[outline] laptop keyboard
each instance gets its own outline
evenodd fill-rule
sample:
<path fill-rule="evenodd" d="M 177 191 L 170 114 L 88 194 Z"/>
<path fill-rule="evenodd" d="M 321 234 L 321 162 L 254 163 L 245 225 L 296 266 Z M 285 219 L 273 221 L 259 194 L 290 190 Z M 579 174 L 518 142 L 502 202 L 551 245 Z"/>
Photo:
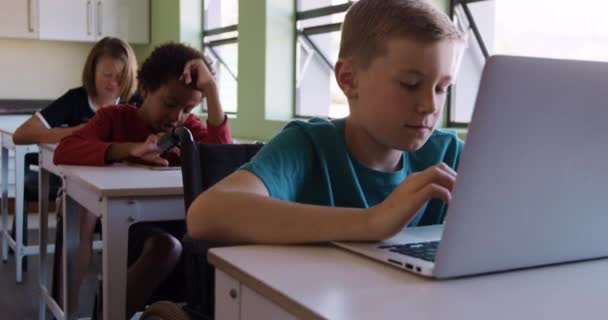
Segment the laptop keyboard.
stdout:
<path fill-rule="evenodd" d="M 407 244 L 395 245 L 383 245 L 378 247 L 381 249 L 386 249 L 392 252 L 394 252 L 408 256 L 416 257 L 417 258 L 428 261 L 433 262 L 435 257 L 439 241 L 431 241 L 429 242 L 411 243 Z"/>

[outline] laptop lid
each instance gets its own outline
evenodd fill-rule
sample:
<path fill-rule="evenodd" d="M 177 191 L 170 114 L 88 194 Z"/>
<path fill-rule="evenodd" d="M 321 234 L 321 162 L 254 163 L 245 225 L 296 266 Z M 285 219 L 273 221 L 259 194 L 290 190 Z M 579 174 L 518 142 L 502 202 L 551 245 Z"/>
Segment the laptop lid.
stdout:
<path fill-rule="evenodd" d="M 608 96 L 608 63 L 502 56 L 494 56 L 489 59 L 484 69 L 472 120 L 458 170 L 459 174 L 448 211 L 443 237 L 435 261 L 435 276 L 441 278 L 505 270 L 608 256 Z"/>

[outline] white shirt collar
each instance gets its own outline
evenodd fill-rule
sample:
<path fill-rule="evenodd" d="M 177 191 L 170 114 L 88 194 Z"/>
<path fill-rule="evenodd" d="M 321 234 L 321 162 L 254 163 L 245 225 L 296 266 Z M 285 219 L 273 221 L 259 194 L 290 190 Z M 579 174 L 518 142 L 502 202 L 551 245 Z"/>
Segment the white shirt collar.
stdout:
<path fill-rule="evenodd" d="M 93 112 L 96 112 L 98 108 L 97 108 L 96 104 L 95 104 L 90 96 L 88 96 L 88 102 L 89 106 Z M 120 97 L 116 99 L 115 104 L 119 104 L 120 100 Z"/>

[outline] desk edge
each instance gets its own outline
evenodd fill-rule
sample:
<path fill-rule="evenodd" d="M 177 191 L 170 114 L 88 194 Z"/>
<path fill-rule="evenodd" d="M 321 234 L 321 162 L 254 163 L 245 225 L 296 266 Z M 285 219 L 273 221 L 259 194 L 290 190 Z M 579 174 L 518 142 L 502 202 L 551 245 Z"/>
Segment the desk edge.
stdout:
<path fill-rule="evenodd" d="M 109 198 L 122 197 L 166 196 L 183 196 L 183 186 L 179 187 L 159 187 L 153 190 L 147 189 L 130 189 L 113 189 L 109 190 L 103 189 L 99 189 L 98 187 L 82 178 L 78 175 L 71 174 L 61 170 L 61 165 L 58 165 L 58 170 L 61 171 L 61 175 L 64 177 L 64 181 L 67 180 L 69 184 L 69 177 L 73 179 L 77 180 L 81 183 L 91 188 L 97 192 L 100 196 Z"/>

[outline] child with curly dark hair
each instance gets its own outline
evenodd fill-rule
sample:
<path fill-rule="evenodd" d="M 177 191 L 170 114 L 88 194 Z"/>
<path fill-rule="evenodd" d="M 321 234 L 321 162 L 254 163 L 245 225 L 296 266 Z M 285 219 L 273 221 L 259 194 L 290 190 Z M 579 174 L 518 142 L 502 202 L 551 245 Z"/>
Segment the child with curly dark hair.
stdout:
<path fill-rule="evenodd" d="M 61 141 L 54 153 L 54 163 L 62 164 L 101 166 L 123 161 L 137 161 L 162 166 L 179 164 L 179 155 L 176 149 L 163 153 L 157 144 L 161 136 L 166 134 L 179 125 L 187 127 L 197 142 L 220 144 L 231 144 L 232 139 L 227 121 L 219 100 L 218 89 L 209 65 L 201 52 L 183 44 L 170 43 L 157 47 L 141 67 L 137 76 L 143 100 L 141 105 L 119 105 L 107 107 L 101 110 L 82 128 Z M 134 225 L 129 234 L 129 265 L 127 285 L 127 318 L 143 308 L 155 291 L 167 278 L 180 260 L 181 246 L 178 240 L 185 232 L 184 221 L 144 223 Z M 207 125 L 203 124 L 199 118 L 191 112 L 203 99 L 207 98 Z"/>

